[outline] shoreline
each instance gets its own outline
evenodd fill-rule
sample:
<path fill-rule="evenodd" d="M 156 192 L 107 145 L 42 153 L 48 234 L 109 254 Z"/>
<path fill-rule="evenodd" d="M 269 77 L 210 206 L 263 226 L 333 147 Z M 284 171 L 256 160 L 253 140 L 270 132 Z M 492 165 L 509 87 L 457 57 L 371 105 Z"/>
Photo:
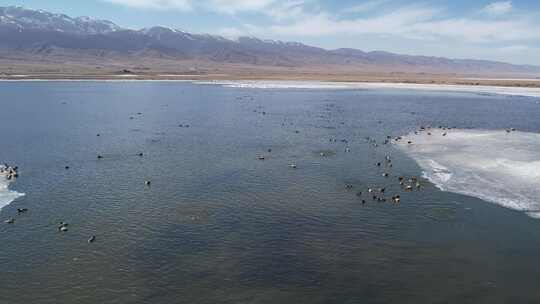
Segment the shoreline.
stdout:
<path fill-rule="evenodd" d="M 121 73 L 109 70 L 95 73 L 84 71 L 84 70 L 60 73 L 41 72 L 26 70 L 20 70 L 9 73 L 0 73 L 0 81 L 50 80 L 61 81 L 102 81 L 106 80 L 119 81 L 148 81 L 152 80 L 167 81 L 284 81 L 335 83 L 349 83 L 356 84 L 373 83 L 421 85 L 439 85 L 484 86 L 525 88 L 540 88 L 540 78 L 532 75 L 473 75 L 434 73 L 414 73 L 355 71 L 334 71 L 330 69 L 326 72 L 315 70 L 294 70 L 289 72 L 281 70 L 233 69 L 218 69 L 211 71 L 201 71 L 192 73 L 164 71 L 141 71 L 135 70 L 128 73 Z"/>
<path fill-rule="evenodd" d="M 303 80 L 295 80 L 285 79 L 281 80 L 257 79 L 215 79 L 193 78 L 176 79 L 166 78 L 121 77 L 107 78 L 103 77 L 89 78 L 36 78 L 27 77 L 23 78 L 0 78 L 0 82 L 131 82 L 182 82 L 203 85 L 219 85 L 227 87 L 253 89 L 338 89 L 347 89 L 351 90 L 358 89 L 395 89 L 429 91 L 441 91 L 467 93 L 490 94 L 513 96 L 533 97 L 540 98 L 540 87 L 509 86 L 491 85 L 480 85 L 441 83 L 399 82 L 351 81 L 313 80 L 301 79 Z"/>

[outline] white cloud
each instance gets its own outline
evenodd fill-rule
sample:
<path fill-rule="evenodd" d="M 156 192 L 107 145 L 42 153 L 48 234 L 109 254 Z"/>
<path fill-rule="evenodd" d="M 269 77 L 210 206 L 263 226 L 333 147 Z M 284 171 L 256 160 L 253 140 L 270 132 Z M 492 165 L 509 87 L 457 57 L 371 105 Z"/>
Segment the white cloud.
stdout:
<path fill-rule="evenodd" d="M 119 0 L 101 0 L 103 1 L 135 8 L 146 9 L 156 9 L 165 10 L 169 9 L 184 10 L 191 10 L 195 8 L 201 8 L 207 10 L 230 14 L 235 14 L 240 12 L 253 11 L 261 11 L 278 0 L 197 0 Z"/>
<path fill-rule="evenodd" d="M 321 13 L 307 17 L 292 24 L 282 25 L 275 25 L 271 27 L 272 31 L 283 35 L 287 34 L 291 35 L 306 36 L 317 36 L 339 34 L 395 34 L 404 35 L 408 33 L 408 29 L 419 22 L 431 20 L 439 10 L 433 8 L 423 7 L 409 7 L 382 15 L 368 18 L 348 19 L 340 19 L 325 13 Z"/>
<path fill-rule="evenodd" d="M 186 11 L 192 9 L 192 0 L 101 0 L 103 1 L 135 8 L 146 9 L 153 9 L 162 10 L 173 9 Z"/>
<path fill-rule="evenodd" d="M 540 32 L 534 24 L 526 20 L 518 20 L 514 21 L 510 20 L 478 20 L 461 18 L 463 19 L 451 19 L 421 23 L 417 24 L 410 28 L 411 31 L 423 35 L 430 35 L 445 38 L 451 38 L 459 40 L 465 40 L 471 42 L 481 43 L 498 42 L 506 42 L 528 40 L 536 40 L 540 39 Z"/>
<path fill-rule="evenodd" d="M 270 5 L 276 2 L 276 0 L 209 0 L 207 4 L 205 5 L 208 9 L 213 10 L 220 12 L 226 13 L 233 14 L 240 12 L 249 11 L 258 11 L 262 10 L 266 8 Z"/>
<path fill-rule="evenodd" d="M 506 53 L 522 53 L 528 51 L 536 51 L 539 49 L 523 45 L 511 45 L 503 47 L 502 47 L 498 49 L 500 51 Z"/>
<path fill-rule="evenodd" d="M 300 18 L 306 15 L 304 7 L 307 1 L 304 0 L 289 0 L 291 1 L 281 2 L 279 5 L 275 5 L 262 12 L 276 21 L 281 21 L 289 19 Z"/>
<path fill-rule="evenodd" d="M 248 24 L 243 24 L 241 28 L 231 27 L 223 28 L 219 30 L 218 30 L 217 34 L 228 38 L 236 38 L 244 36 L 252 36 L 262 34 L 263 32 L 262 28 L 259 27 L 254 25 Z"/>
<path fill-rule="evenodd" d="M 492 16 L 501 16 L 507 14 L 511 12 L 513 8 L 512 1 L 502 1 L 498 2 L 494 2 L 484 7 L 483 11 Z"/>
<path fill-rule="evenodd" d="M 308 12 L 301 6 L 294 7 L 298 10 L 287 10 L 294 18 L 287 19 L 278 14 L 272 25 L 265 27 L 236 28 L 234 32 L 250 35 L 278 35 L 284 37 L 314 37 L 338 35 L 359 35 L 370 34 L 422 40 L 456 41 L 474 43 L 499 43 L 529 41 L 535 41 L 540 42 L 540 31 L 533 15 L 523 15 L 516 18 L 505 18 L 489 19 L 473 17 L 449 18 L 445 10 L 437 7 L 412 5 L 361 18 L 347 18 L 343 15 L 333 14 L 326 12 Z"/>
<path fill-rule="evenodd" d="M 388 2 L 388 0 L 369 0 L 371 1 L 366 1 L 360 4 L 343 9 L 343 12 L 348 13 L 363 13 L 371 11 L 379 7 Z"/>
<path fill-rule="evenodd" d="M 285 37 L 290 36 L 317 37 L 321 36 L 375 34 L 382 35 L 402 35 L 411 38 L 416 38 L 417 33 L 409 30 L 413 26 L 421 22 L 430 20 L 436 15 L 439 10 L 427 7 L 408 7 L 402 9 L 375 17 L 352 19 L 341 19 L 325 12 L 311 13 L 302 12 L 297 14 L 296 18 L 287 21 L 292 21 L 292 23 L 286 22 L 282 23 L 278 23 L 265 27 L 250 25 L 243 25 L 239 28 L 227 28 L 220 31 L 220 33 L 234 33 L 234 36 L 247 35 L 276 35 Z"/>

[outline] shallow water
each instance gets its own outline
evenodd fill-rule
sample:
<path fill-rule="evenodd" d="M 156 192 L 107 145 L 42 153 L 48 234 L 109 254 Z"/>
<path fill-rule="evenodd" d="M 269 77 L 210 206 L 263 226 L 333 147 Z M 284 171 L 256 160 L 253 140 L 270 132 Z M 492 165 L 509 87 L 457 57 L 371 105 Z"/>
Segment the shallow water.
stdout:
<path fill-rule="evenodd" d="M 537 287 L 540 276 L 540 219 L 473 197 L 442 191 L 424 178 L 422 191 L 402 192 L 396 176 L 420 176 L 425 169 L 393 144 L 374 147 L 365 137 L 381 142 L 388 136 L 406 135 L 421 125 L 450 125 L 466 130 L 501 130 L 511 127 L 527 133 L 540 133 L 540 106 L 536 98 L 441 92 L 421 92 L 397 90 L 332 90 L 280 89 L 268 90 L 179 83 L 46 82 L 0 83 L 0 136 L 3 140 L 0 161 L 20 166 L 20 178 L 9 186 L 12 190 L 27 194 L 0 210 L 0 219 L 16 218 L 15 224 L 0 224 L 0 303 L 396 303 L 537 303 L 540 299 Z M 386 186 L 388 195 L 401 194 L 401 205 L 369 201 L 363 206 L 355 192 Z M 389 154 L 394 162 L 388 178 L 381 176 L 385 169 L 375 166 Z M 57 228 L 59 221 L 69 222 L 69 231 L 61 234 Z M 29 208 L 29 213 L 17 215 L 16 208 Z M 97 236 L 93 244 L 86 242 L 91 235 Z"/>

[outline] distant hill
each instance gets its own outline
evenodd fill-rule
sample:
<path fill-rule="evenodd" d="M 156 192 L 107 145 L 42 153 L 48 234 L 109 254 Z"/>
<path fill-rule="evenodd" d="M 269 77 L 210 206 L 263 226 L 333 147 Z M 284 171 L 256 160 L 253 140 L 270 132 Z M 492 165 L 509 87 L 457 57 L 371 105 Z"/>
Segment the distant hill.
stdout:
<path fill-rule="evenodd" d="M 319 66 L 331 66 L 341 68 L 345 70 L 368 69 L 372 71 L 430 73 L 489 74 L 519 74 L 540 75 L 540 67 L 481 60 L 452 59 L 436 57 L 402 55 L 379 51 L 369 52 L 353 49 L 328 50 L 293 42 L 285 42 L 259 39 L 252 37 L 242 37 L 234 40 L 212 35 L 193 34 L 178 30 L 162 27 L 155 27 L 139 30 L 125 29 L 109 21 L 83 17 L 72 18 L 66 15 L 52 13 L 42 10 L 34 10 L 21 7 L 0 7 L 0 57 L 21 56 L 43 60 L 49 57 L 59 58 L 80 59 L 97 57 L 104 58 L 144 58 L 176 60 L 195 60 L 209 63 L 230 64 L 243 64 L 259 66 L 309 68 Z"/>

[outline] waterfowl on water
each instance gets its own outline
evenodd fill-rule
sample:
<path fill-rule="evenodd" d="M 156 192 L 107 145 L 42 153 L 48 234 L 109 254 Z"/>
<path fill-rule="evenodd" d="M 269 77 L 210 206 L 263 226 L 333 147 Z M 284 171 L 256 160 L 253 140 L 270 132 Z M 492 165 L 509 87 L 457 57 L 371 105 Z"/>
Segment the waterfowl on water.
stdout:
<path fill-rule="evenodd" d="M 297 165 L 295 164 L 289 164 L 289 167 L 295 169 L 297 168 Z"/>
<path fill-rule="evenodd" d="M 26 208 L 18 208 L 17 211 L 19 213 L 24 213 L 28 211 L 28 209 Z"/>
<path fill-rule="evenodd" d="M 145 184 L 146 186 L 150 186 L 151 185 L 151 181 L 147 180 L 146 179 Z"/>
<path fill-rule="evenodd" d="M 15 219 L 13 218 L 11 218 L 7 220 L 4 222 L 8 224 L 13 224 L 15 221 Z"/>
<path fill-rule="evenodd" d="M 96 236 L 94 235 L 93 235 L 88 239 L 88 243 L 92 243 L 96 240 Z"/>
<path fill-rule="evenodd" d="M 60 222 L 60 225 L 58 226 L 58 230 L 62 232 L 64 232 L 68 231 L 68 228 L 67 227 L 69 224 L 65 222 Z"/>

